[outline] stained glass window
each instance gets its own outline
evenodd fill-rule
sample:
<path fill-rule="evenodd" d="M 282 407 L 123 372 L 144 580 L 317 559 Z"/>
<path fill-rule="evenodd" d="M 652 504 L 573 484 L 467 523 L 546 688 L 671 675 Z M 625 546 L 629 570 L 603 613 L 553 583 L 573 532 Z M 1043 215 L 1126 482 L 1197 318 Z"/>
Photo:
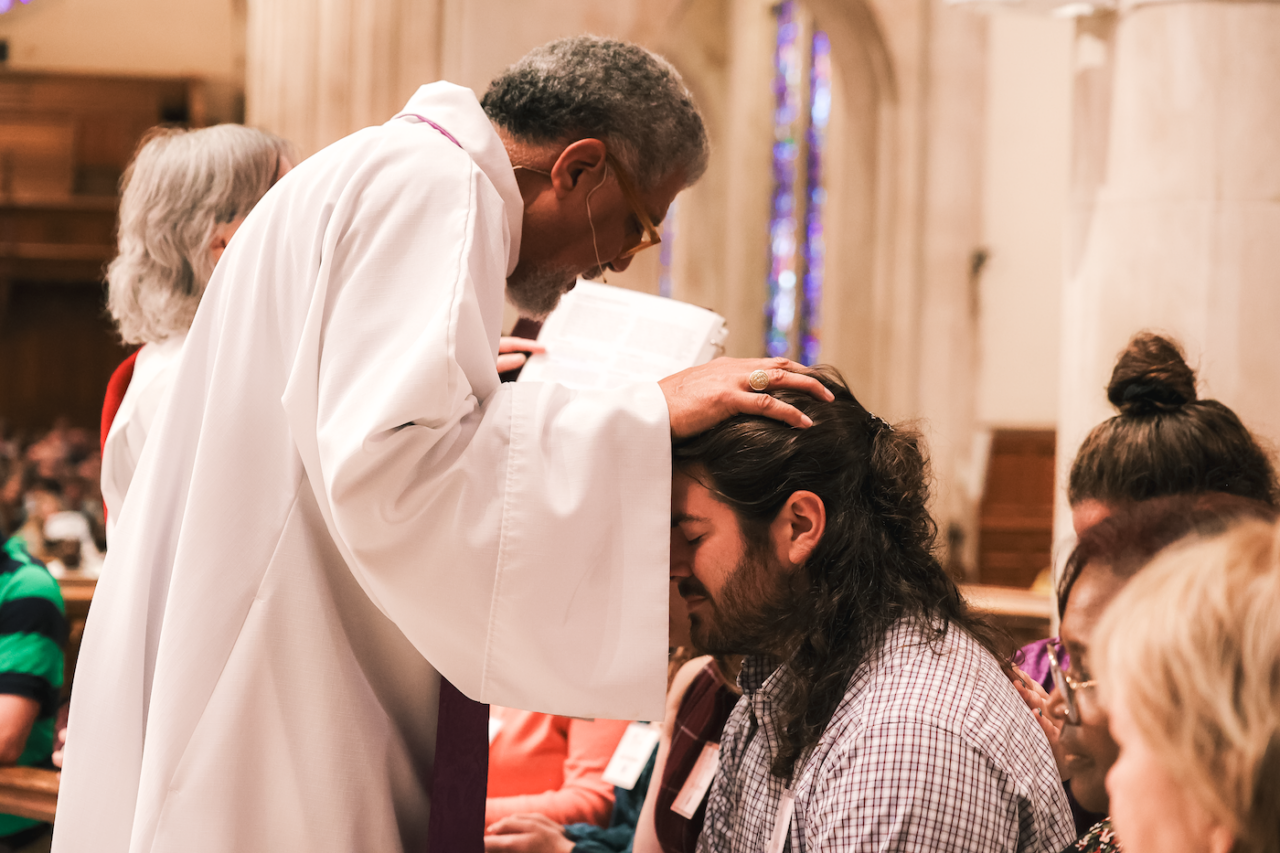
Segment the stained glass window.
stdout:
<path fill-rule="evenodd" d="M 797 272 L 797 237 L 798 223 L 796 197 L 798 145 L 797 134 L 800 111 L 802 79 L 802 45 L 794 2 L 784 2 L 777 9 L 778 28 L 775 58 L 774 96 L 773 193 L 769 234 L 770 244 L 769 299 L 765 310 L 769 325 L 766 341 L 766 353 L 772 356 L 786 356 L 792 353 L 791 339 L 794 325 Z"/>
<path fill-rule="evenodd" d="M 805 215 L 805 269 L 801 303 L 800 360 L 807 365 L 818 362 L 820 346 L 821 307 L 825 258 L 823 212 L 826 196 L 823 174 L 826 135 L 831 109 L 831 67 L 829 38 L 821 30 L 813 34 L 811 59 L 807 171 L 807 207 Z"/>
<path fill-rule="evenodd" d="M 823 157 L 831 106 L 831 67 L 829 38 L 814 28 L 795 0 L 788 0 L 777 7 L 777 39 L 775 53 L 774 98 L 773 188 L 769 232 L 770 267 L 768 285 L 766 351 L 770 356 L 786 356 L 811 364 L 818 360 L 820 343 L 820 310 L 825 256 L 822 223 L 826 195 L 823 183 Z"/>
<path fill-rule="evenodd" d="M 660 254 L 659 295 L 670 298 L 672 294 L 672 280 L 673 246 L 679 200 L 678 195 L 670 205 L 661 226 L 661 242 L 658 247 Z"/>

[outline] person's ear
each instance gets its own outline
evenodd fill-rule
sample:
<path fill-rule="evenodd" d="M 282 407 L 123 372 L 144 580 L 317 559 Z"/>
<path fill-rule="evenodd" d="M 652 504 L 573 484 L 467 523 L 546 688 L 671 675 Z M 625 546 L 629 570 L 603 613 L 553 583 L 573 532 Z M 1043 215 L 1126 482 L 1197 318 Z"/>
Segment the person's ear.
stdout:
<path fill-rule="evenodd" d="M 214 265 L 218 263 L 231 238 L 236 232 L 243 221 L 243 217 L 239 217 L 229 222 L 216 225 L 209 243 L 209 251 L 211 259 Z"/>
<path fill-rule="evenodd" d="M 790 496 L 770 526 L 776 555 L 782 564 L 788 568 L 794 568 L 804 564 L 819 544 L 825 531 L 825 505 L 820 497 L 809 491 L 797 491 Z"/>
<path fill-rule="evenodd" d="M 553 185 L 558 196 L 562 197 L 577 191 L 589 191 L 604 182 L 606 165 L 605 158 L 606 148 L 602 140 L 587 138 L 572 143 L 563 150 L 550 171 Z"/>

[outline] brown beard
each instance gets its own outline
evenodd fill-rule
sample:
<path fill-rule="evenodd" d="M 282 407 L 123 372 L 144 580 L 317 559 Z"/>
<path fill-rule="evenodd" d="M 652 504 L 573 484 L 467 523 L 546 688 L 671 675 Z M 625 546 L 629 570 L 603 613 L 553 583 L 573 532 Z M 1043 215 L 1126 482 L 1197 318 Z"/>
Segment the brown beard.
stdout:
<path fill-rule="evenodd" d="M 718 655 L 741 654 L 762 654 L 781 655 L 797 634 L 803 597 L 804 573 L 802 568 L 787 573 L 769 559 L 766 548 L 749 544 L 746 552 L 718 595 L 714 598 L 699 581 L 691 576 L 679 580 L 678 587 L 681 595 L 703 595 L 711 604 L 712 615 L 690 613 L 691 635 L 694 645 L 701 653 Z"/>

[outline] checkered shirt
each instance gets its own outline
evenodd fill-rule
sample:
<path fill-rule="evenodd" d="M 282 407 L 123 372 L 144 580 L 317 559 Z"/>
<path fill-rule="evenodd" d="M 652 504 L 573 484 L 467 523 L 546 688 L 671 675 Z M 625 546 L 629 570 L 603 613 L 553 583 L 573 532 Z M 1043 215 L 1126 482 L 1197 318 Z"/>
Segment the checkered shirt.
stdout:
<path fill-rule="evenodd" d="M 1046 738 L 994 659 L 967 633 L 953 628 L 931 649 L 918 628 L 902 621 L 890 631 L 883 646 L 861 665 L 818 743 L 797 762 L 793 785 L 794 811 L 785 848 L 793 853 L 864 851 L 1060 851 L 1075 839 L 1070 809 Z M 739 680 L 744 692 L 722 735 L 720 768 L 711 790 L 698 853 L 763 853 L 767 849 L 786 782 L 768 771 L 779 742 L 774 703 L 780 689 L 779 674 L 764 658 L 747 658 Z"/>

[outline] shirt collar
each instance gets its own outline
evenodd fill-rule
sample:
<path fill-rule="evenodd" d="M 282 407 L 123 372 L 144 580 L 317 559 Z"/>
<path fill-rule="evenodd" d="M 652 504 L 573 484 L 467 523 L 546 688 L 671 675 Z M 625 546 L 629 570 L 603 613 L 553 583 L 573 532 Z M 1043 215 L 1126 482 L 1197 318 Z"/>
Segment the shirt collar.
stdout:
<path fill-rule="evenodd" d="M 744 694 L 750 697 L 763 690 L 767 695 L 776 692 L 781 675 L 779 662 L 776 658 L 766 655 L 750 655 L 744 658 L 738 678 L 738 683 Z"/>
<path fill-rule="evenodd" d="M 472 90 L 443 81 L 421 86 L 399 113 L 419 113 L 435 122 L 457 141 L 495 187 L 504 204 L 508 228 L 508 254 L 506 276 L 512 275 L 519 257 L 524 204 L 507 151 Z"/>

